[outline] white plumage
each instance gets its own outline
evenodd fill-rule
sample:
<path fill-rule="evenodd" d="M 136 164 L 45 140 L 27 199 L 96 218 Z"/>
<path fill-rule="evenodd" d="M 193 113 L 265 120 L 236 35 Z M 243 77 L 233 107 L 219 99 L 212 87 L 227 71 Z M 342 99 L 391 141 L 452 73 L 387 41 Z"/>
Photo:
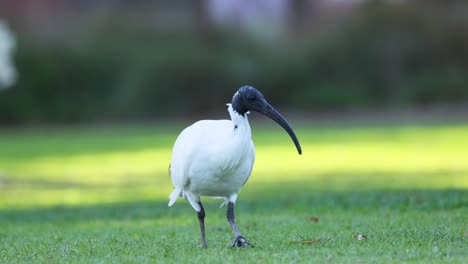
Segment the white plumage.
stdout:
<path fill-rule="evenodd" d="M 224 198 L 226 203 L 230 201 L 234 203 L 241 188 L 249 178 L 252 170 L 255 158 L 255 151 L 251 136 L 251 131 L 247 115 L 242 116 L 233 110 L 232 106 L 228 103 L 228 111 L 232 120 L 201 120 L 183 130 L 177 139 L 174 145 L 170 172 L 175 189 L 170 196 L 169 206 L 173 205 L 179 196 L 186 198 L 197 212 L 201 210 L 198 202 L 201 196 L 207 196 Z"/>

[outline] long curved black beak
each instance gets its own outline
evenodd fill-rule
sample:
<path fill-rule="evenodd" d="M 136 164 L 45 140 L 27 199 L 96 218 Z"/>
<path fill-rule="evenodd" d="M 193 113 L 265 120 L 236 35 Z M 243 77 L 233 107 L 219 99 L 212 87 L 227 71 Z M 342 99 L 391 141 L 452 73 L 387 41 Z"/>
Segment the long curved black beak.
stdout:
<path fill-rule="evenodd" d="M 256 107 L 251 109 L 253 110 L 261 113 L 267 116 L 276 122 L 282 127 L 284 128 L 291 138 L 295 145 L 299 154 L 302 154 L 302 150 L 299 142 L 292 128 L 279 112 L 275 109 L 265 100 L 261 100 L 261 103 Z"/>

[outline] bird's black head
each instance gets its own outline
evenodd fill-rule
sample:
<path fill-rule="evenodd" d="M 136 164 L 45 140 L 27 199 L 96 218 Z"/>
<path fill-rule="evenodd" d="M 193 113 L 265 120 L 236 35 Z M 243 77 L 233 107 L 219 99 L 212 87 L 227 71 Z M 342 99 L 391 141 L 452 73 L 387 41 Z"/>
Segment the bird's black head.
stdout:
<path fill-rule="evenodd" d="M 235 111 L 241 115 L 243 115 L 250 110 L 256 110 L 265 100 L 264 95 L 252 86 L 242 86 L 234 95 L 232 101 L 232 106 Z"/>
<path fill-rule="evenodd" d="M 244 116 L 250 110 L 258 112 L 263 114 L 271 118 L 285 129 L 292 139 L 296 147 L 299 154 L 303 153 L 302 152 L 301 147 L 297 138 L 294 132 L 290 126 L 280 113 L 269 104 L 264 97 L 263 94 L 253 87 L 251 86 L 242 86 L 234 95 L 232 101 L 232 108 L 239 114 Z"/>

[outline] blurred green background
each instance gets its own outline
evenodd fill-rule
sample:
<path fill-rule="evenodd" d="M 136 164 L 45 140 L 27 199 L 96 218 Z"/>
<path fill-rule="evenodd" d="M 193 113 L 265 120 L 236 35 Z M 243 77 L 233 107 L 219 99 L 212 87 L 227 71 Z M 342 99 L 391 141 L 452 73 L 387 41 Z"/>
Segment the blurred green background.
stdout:
<path fill-rule="evenodd" d="M 465 104 L 468 99 L 468 18 L 468 4 L 464 1 L 350 1 L 328 0 L 264 1 L 103 1 L 1 1 L 0 6 L 0 17 L 6 21 L 16 36 L 17 44 L 14 59 L 19 76 L 16 86 L 0 93 L 0 123 L 5 124 L 29 124 L 33 123 L 146 120 L 164 119 L 220 113 L 220 106 L 229 101 L 234 91 L 242 85 L 249 84 L 259 88 L 277 106 L 291 111 L 312 113 L 358 109 L 426 107 L 436 105 Z"/>
<path fill-rule="evenodd" d="M 0 90 L 0 263 L 23 262 L 74 262 L 189 263 L 195 259 L 205 263 L 245 262 L 278 263 L 296 262 L 389 263 L 411 261 L 424 263 L 438 261 L 466 263 L 468 190 L 468 5 L 467 1 L 303 0 L 172 0 L 149 1 L 143 0 L 9 0 L 0 2 L 0 18 L 15 36 L 16 44 L 10 56 L 18 77 L 12 86 Z M 246 84 L 253 85 L 286 117 L 296 132 L 305 153 L 299 157 L 287 134 L 273 122 L 253 113 L 250 118 L 257 157 L 252 176 L 240 194 L 238 202 L 239 227 L 258 248 L 240 253 L 226 250 L 231 242 L 229 227 L 216 201 L 206 199 L 208 244 L 213 246 L 200 254 L 198 222 L 188 203 L 179 200 L 173 208 L 167 209 L 167 197 L 173 188 L 167 171 L 173 143 L 182 129 L 200 119 L 228 118 L 225 105 L 239 87 Z M 359 234 L 367 235 L 367 241 L 358 241 L 352 237 Z"/>

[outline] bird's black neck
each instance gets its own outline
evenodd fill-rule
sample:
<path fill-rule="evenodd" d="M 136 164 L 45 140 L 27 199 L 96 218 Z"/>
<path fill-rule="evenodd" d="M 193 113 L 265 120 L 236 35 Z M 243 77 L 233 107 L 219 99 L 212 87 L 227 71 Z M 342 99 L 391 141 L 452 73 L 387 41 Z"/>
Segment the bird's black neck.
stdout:
<path fill-rule="evenodd" d="M 235 97 L 232 103 L 232 106 L 233 110 L 237 112 L 239 115 L 244 116 L 248 111 L 248 110 L 243 104 L 238 101 L 240 100 L 234 100 L 236 99 Z"/>

